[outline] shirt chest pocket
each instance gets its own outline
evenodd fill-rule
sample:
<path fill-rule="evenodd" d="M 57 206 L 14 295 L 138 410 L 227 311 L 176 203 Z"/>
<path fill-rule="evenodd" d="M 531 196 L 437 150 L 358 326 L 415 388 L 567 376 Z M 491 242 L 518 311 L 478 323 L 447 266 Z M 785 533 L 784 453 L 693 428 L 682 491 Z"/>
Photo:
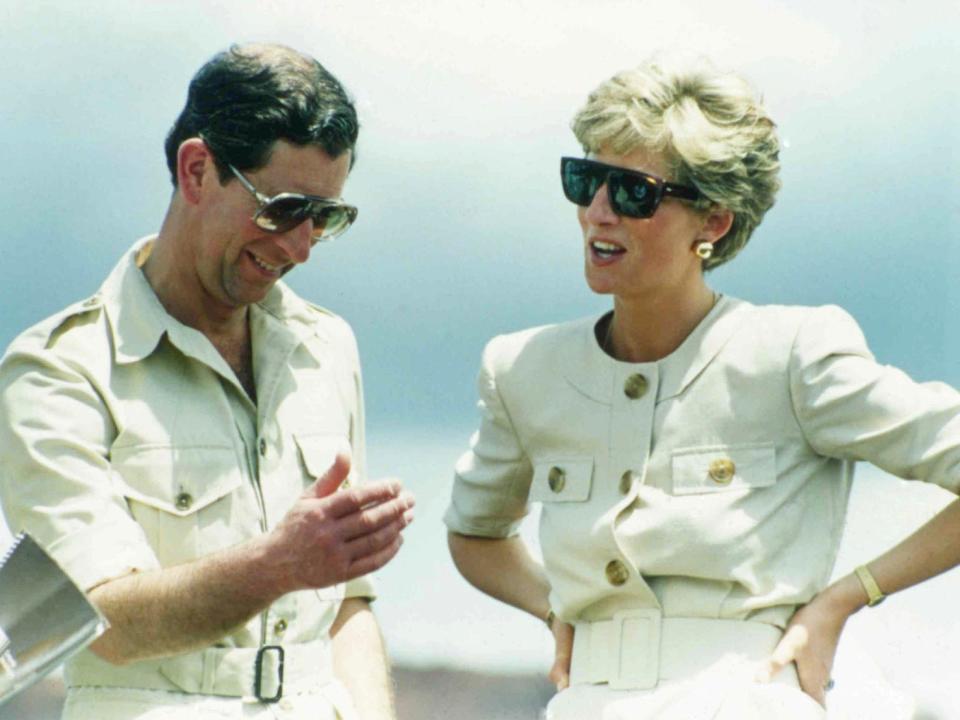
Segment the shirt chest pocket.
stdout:
<path fill-rule="evenodd" d="M 178 564 L 235 544 L 258 532 L 260 528 L 255 497 L 243 481 L 233 447 L 203 447 L 136 446 L 115 450 L 111 460 L 114 479 L 127 501 L 131 513 L 143 529 L 162 566 Z"/>
<path fill-rule="evenodd" d="M 351 447 L 346 436 L 334 434 L 317 434 L 295 433 L 294 438 L 305 479 L 307 485 L 311 484 L 325 475 L 333 463 L 338 452 L 351 452 Z M 313 594 L 323 602 L 343 600 L 345 587 L 343 583 L 314 590 Z M 356 468 L 351 462 L 351 471 L 340 485 L 340 489 L 346 489 L 357 482 Z"/>
<path fill-rule="evenodd" d="M 683 448 L 673 451 L 671 459 L 672 491 L 677 496 L 741 491 L 773 486 L 776 481 L 775 447 L 773 443 Z"/>
<path fill-rule="evenodd" d="M 559 503 L 584 502 L 590 498 L 592 484 L 594 463 L 592 458 L 580 456 L 576 457 L 545 459 L 534 464 L 534 469 L 529 496 L 530 502 Z"/>
<path fill-rule="evenodd" d="M 332 465 L 338 453 L 343 452 L 351 456 L 352 452 L 348 438 L 344 435 L 334 434 L 317 434 L 295 433 L 294 438 L 305 479 L 308 485 L 324 476 Z M 356 483 L 356 469 L 352 461 L 351 469 L 346 479 L 341 483 L 340 488 L 346 488 Z"/>

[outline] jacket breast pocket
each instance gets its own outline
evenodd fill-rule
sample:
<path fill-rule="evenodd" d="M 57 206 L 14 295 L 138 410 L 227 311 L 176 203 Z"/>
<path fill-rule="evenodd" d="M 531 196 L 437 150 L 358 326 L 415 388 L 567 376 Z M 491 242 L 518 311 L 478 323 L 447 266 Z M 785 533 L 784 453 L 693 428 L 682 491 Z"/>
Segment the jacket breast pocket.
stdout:
<path fill-rule="evenodd" d="M 548 459 L 535 463 L 529 497 L 530 502 L 558 503 L 569 502 L 585 502 L 590 498 L 594 463 L 592 458 L 580 456 L 574 457 Z"/>
<path fill-rule="evenodd" d="M 684 448 L 675 450 L 671 457 L 672 491 L 675 496 L 716 493 L 755 489 L 772 486 L 776 481 L 775 447 L 773 443 L 754 443 L 749 444 Z"/>
<path fill-rule="evenodd" d="M 259 531 L 259 525 L 254 512 L 252 524 L 245 533 L 242 528 L 251 525 L 250 507 L 244 510 L 242 493 L 236 492 L 244 485 L 232 447 L 176 447 L 155 445 L 117 448 L 111 460 L 114 478 L 126 499 L 131 512 L 142 528 L 163 567 L 188 561 L 243 540 L 245 536 Z"/>
<path fill-rule="evenodd" d="M 295 433 L 294 437 L 303 471 L 306 477 L 306 484 L 310 484 L 325 475 L 333 463 L 338 452 L 352 453 L 349 441 L 345 435 L 337 434 L 317 434 Z M 349 487 L 355 479 L 355 467 L 351 462 L 351 469 L 346 480 L 342 483 L 341 487 Z"/>
<path fill-rule="evenodd" d="M 317 434 L 295 433 L 294 438 L 305 478 L 305 485 L 310 485 L 327 473 L 338 452 L 350 452 L 351 447 L 346 436 L 338 434 Z M 345 585 L 341 583 L 312 591 L 311 595 L 323 602 L 334 602 L 343 600 L 345 596 Z M 350 473 L 340 485 L 340 489 L 346 489 L 356 482 L 355 467 L 352 463 Z"/>

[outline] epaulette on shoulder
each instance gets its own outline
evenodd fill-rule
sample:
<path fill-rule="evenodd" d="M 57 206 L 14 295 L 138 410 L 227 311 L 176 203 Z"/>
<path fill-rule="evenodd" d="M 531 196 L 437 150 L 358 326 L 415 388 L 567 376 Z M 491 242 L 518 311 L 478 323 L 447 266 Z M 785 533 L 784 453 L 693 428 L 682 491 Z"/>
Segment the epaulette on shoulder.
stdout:
<path fill-rule="evenodd" d="M 73 329 L 93 323 L 98 319 L 103 307 L 102 297 L 96 294 L 86 299 L 72 304 L 48 319 L 49 331 L 45 346 L 46 350 L 52 348 L 64 334 Z"/>
<path fill-rule="evenodd" d="M 338 317 L 336 314 L 323 307 L 306 300 L 302 300 L 307 309 L 323 317 Z"/>

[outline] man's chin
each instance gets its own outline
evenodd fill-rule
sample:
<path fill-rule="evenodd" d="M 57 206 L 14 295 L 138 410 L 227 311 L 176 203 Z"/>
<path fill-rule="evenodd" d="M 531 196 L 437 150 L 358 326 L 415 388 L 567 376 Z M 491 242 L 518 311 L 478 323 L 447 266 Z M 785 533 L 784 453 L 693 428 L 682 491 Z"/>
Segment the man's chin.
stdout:
<path fill-rule="evenodd" d="M 227 302 L 232 308 L 239 310 L 244 308 L 250 305 L 262 302 L 268 295 L 275 285 L 275 282 L 268 285 L 255 288 L 245 288 L 241 291 L 228 291 L 225 293 Z"/>

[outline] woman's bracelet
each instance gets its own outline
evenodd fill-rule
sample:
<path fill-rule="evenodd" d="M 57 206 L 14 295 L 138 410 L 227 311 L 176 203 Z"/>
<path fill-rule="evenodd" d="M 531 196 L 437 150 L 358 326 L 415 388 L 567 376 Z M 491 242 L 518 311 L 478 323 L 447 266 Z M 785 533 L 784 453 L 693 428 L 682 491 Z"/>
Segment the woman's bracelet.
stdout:
<path fill-rule="evenodd" d="M 864 564 L 855 568 L 855 573 L 868 597 L 868 606 L 872 607 L 883 601 L 886 597 L 879 587 L 875 579 Z"/>
<path fill-rule="evenodd" d="M 554 621 L 557 618 L 555 613 L 551 608 L 546 615 L 544 619 L 546 626 L 552 633 Z"/>

